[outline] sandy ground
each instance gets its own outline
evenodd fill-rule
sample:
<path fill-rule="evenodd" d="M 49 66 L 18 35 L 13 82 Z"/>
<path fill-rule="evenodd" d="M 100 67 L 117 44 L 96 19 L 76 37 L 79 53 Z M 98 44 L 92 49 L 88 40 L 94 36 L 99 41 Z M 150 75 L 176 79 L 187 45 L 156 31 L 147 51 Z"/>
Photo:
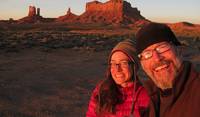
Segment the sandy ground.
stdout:
<path fill-rule="evenodd" d="M 49 51 L 44 51 L 38 47 L 36 48 L 31 48 L 19 51 L 20 52 L 0 52 L 0 117 L 84 117 L 87 109 L 88 103 L 91 93 L 97 82 L 104 78 L 107 58 L 110 50 L 98 51 L 100 52 L 78 50 L 70 49 L 53 49 Z M 196 65 L 199 69 L 200 61 L 200 56 L 199 51 L 195 52 L 192 48 L 190 51 L 184 51 L 185 58 L 193 61 Z"/>
<path fill-rule="evenodd" d="M 104 77 L 106 66 L 106 61 L 108 53 L 107 51 L 97 52 L 82 51 L 78 51 L 71 49 L 59 49 L 53 50 L 49 52 L 44 52 L 37 48 L 25 50 L 15 53 L 5 53 L 0 55 L 0 116 L 3 117 L 22 117 L 20 116 L 29 117 L 83 117 L 87 109 L 87 106 L 92 89 L 93 89 L 98 81 Z"/>

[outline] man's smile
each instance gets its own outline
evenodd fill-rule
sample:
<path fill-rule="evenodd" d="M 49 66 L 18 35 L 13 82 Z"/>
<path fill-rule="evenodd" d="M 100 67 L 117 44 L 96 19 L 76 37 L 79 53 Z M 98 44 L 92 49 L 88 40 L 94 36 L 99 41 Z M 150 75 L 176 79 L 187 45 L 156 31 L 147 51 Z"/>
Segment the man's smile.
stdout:
<path fill-rule="evenodd" d="M 164 70 L 169 68 L 170 64 L 170 62 L 168 61 L 163 61 L 159 63 L 158 63 L 153 66 L 153 71 L 158 72 L 161 70 Z"/>

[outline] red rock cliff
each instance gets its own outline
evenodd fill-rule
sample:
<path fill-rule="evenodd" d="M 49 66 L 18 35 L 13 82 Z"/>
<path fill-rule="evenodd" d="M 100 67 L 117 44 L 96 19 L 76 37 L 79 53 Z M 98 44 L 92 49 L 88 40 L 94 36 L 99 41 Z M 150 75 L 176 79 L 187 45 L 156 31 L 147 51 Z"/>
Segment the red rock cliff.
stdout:
<path fill-rule="evenodd" d="M 86 5 L 86 10 L 82 15 L 81 14 L 77 20 L 80 22 L 86 22 L 91 23 L 95 22 L 104 23 L 124 23 L 128 24 L 129 23 L 133 23 L 139 20 L 145 20 L 145 19 L 142 15 L 141 17 L 140 11 L 136 8 L 132 8 L 130 3 L 127 2 L 123 0 L 110 0 L 110 1 L 103 3 L 97 1 L 89 2 Z"/>
<path fill-rule="evenodd" d="M 73 14 L 69 9 L 67 14 L 58 18 L 57 21 L 71 22 L 88 23 L 104 23 L 111 24 L 109 23 L 120 24 L 118 23 L 127 24 L 132 24 L 138 21 L 146 21 L 146 19 L 141 15 L 139 10 L 137 8 L 133 8 L 130 3 L 127 2 L 123 0 L 109 0 L 108 2 L 102 3 L 98 1 L 94 1 L 86 3 L 86 11 L 82 14 L 79 16 Z"/>
<path fill-rule="evenodd" d="M 81 20 L 86 20 L 86 22 L 94 22 L 92 21 L 99 22 L 120 22 L 122 20 L 123 16 L 123 1 L 121 0 L 111 0 L 105 3 L 103 3 L 96 1 L 90 2 L 86 4 L 86 11 L 83 15 L 83 19 Z M 89 19 L 85 18 L 88 17 Z"/>

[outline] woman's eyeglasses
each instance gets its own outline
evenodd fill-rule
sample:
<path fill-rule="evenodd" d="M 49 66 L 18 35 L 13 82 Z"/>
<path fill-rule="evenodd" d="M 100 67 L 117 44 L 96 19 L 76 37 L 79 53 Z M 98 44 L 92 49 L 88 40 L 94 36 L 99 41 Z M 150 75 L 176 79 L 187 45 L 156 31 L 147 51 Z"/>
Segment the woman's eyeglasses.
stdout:
<path fill-rule="evenodd" d="M 113 69 L 117 69 L 119 67 L 124 68 L 128 68 L 129 66 L 132 62 L 126 60 L 122 60 L 124 61 L 120 61 L 119 63 L 112 62 L 110 63 L 110 67 Z"/>

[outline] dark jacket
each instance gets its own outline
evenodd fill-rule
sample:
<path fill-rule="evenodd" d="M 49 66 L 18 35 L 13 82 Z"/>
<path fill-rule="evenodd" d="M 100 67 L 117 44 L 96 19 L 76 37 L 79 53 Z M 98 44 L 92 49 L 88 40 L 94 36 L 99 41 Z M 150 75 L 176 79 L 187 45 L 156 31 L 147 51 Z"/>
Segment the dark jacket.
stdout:
<path fill-rule="evenodd" d="M 178 75 L 175 79 L 173 83 L 173 88 L 165 91 L 164 92 L 160 90 L 154 85 L 152 81 L 149 80 L 144 83 L 144 85 L 146 88 L 151 98 L 150 104 L 149 117 L 199 117 L 200 115 L 200 76 L 194 69 L 191 63 L 184 61 L 182 65 L 180 71 Z"/>

